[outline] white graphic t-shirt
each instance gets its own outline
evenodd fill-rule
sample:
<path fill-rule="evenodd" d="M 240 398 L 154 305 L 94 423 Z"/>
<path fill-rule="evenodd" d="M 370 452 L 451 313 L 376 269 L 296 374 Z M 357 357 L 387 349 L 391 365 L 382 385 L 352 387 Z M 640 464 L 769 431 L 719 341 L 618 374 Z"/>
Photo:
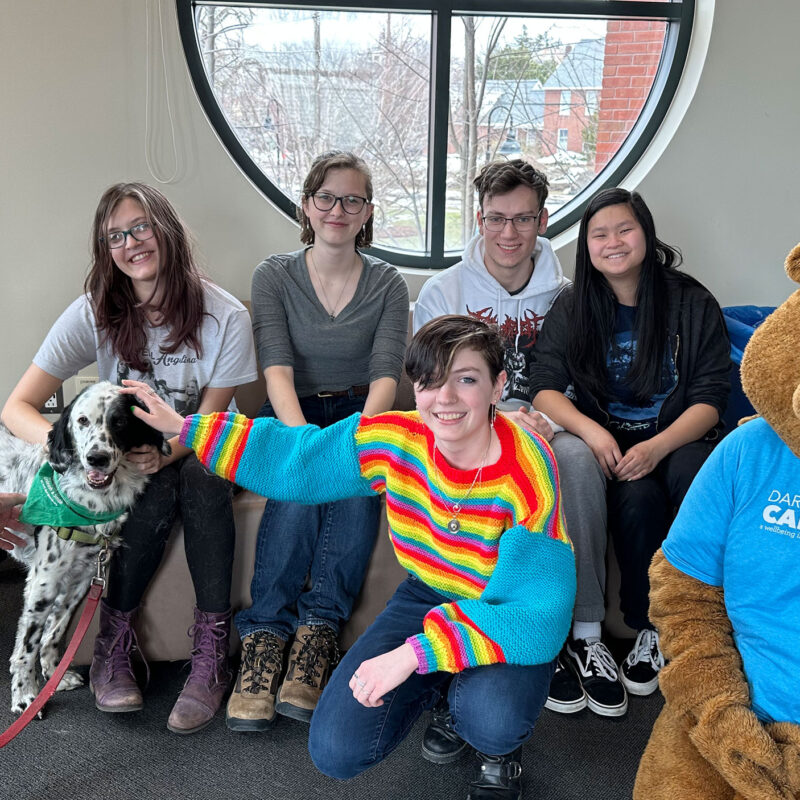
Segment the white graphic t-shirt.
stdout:
<path fill-rule="evenodd" d="M 257 371 L 250 318 L 248 312 L 238 300 L 214 284 L 204 283 L 205 314 L 199 337 L 202 347 L 202 357 L 189 346 L 180 347 L 175 353 L 164 353 L 160 347 L 169 337 L 169 326 L 148 326 L 145 359 L 151 364 L 151 369 L 144 373 L 134 369 L 114 355 L 109 342 L 105 341 L 98 330 L 88 297 L 84 295 L 75 300 L 56 321 L 33 360 L 35 364 L 49 374 L 62 380 L 72 377 L 81 369 L 96 361 L 100 378 L 119 385 L 124 378 L 145 381 L 181 415 L 193 414 L 198 408 L 204 388 L 230 388 L 255 380 Z"/>

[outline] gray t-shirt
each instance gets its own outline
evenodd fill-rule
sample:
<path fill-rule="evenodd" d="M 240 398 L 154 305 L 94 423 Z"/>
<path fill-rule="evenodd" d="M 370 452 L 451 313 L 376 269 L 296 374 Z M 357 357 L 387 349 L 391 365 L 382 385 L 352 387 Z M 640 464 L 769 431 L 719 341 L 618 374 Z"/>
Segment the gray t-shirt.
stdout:
<path fill-rule="evenodd" d="M 191 348 L 185 345 L 170 355 L 161 351 L 161 344 L 168 338 L 169 326 L 147 326 L 146 358 L 152 366 L 151 372 L 141 373 L 123 362 L 113 353 L 110 343 L 99 333 L 88 296 L 84 295 L 75 300 L 55 322 L 33 360 L 36 365 L 49 374 L 63 380 L 73 376 L 81 369 L 96 362 L 100 378 L 117 384 L 128 378 L 146 382 L 179 413 L 186 415 L 196 412 L 204 388 L 230 388 L 255 380 L 257 372 L 249 314 L 242 304 L 218 286 L 204 281 L 205 315 L 202 322 L 199 338 L 202 346 L 202 358 Z"/>
<path fill-rule="evenodd" d="M 340 391 L 356 385 L 364 385 L 383 377 L 400 378 L 405 353 L 409 308 L 408 287 L 395 267 L 370 255 L 360 254 L 364 266 L 353 298 L 332 321 L 317 297 L 305 264 L 305 248 L 294 253 L 274 255 L 261 262 L 254 272 L 251 295 L 254 336 L 261 366 L 289 366 L 293 368 L 295 389 L 299 397 L 306 397 L 322 391 Z"/>

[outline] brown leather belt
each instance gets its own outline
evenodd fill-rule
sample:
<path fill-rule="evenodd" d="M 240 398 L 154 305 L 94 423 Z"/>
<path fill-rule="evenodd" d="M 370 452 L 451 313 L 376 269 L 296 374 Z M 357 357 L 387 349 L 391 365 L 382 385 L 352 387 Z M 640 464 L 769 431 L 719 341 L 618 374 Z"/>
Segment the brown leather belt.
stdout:
<path fill-rule="evenodd" d="M 322 398 L 335 397 L 347 397 L 352 395 L 363 397 L 368 395 L 369 391 L 369 384 L 352 386 L 348 389 L 333 391 L 325 391 L 317 393 L 316 397 Z"/>

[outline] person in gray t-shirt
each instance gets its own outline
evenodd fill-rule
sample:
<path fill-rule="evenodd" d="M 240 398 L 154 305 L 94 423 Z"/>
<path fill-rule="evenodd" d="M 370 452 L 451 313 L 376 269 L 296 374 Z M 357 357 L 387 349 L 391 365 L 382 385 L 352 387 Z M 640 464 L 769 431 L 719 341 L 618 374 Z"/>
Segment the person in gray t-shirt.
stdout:
<path fill-rule="evenodd" d="M 304 184 L 299 217 L 303 250 L 269 257 L 254 270 L 251 296 L 254 334 L 260 362 L 266 378 L 268 399 L 260 413 L 294 427 L 310 423 L 324 427 L 354 413 L 375 414 L 391 409 L 402 368 L 407 334 L 409 299 L 406 283 L 394 267 L 358 250 L 372 243 L 372 180 L 365 162 L 350 153 L 333 152 L 317 157 Z M 243 642 L 241 673 L 227 707 L 226 720 L 230 729 L 246 731 L 267 729 L 278 713 L 308 721 L 337 658 L 336 640 L 340 627 L 349 617 L 364 576 L 378 527 L 380 506 L 375 497 L 361 497 L 315 506 L 272 501 L 267 502 L 258 537 L 255 568 L 251 589 L 252 606 L 236 615 L 236 624 Z M 278 686 L 283 654 L 293 638 L 285 680 Z"/>
<path fill-rule="evenodd" d="M 175 409 L 185 413 L 223 411 L 229 406 L 237 385 L 255 380 L 257 373 L 249 316 L 244 306 L 198 273 L 183 225 L 167 199 L 157 189 L 138 183 L 112 185 L 103 195 L 94 218 L 92 264 L 82 295 L 55 322 L 31 364 L 2 409 L 2 421 L 20 438 L 45 444 L 51 425 L 38 411 L 65 380 L 95 362 L 99 378 L 120 384 L 126 377 L 142 380 Z M 187 559 L 196 597 L 192 670 L 167 722 L 168 729 L 181 734 L 196 732 L 211 722 L 232 678 L 227 661 L 231 615 L 230 594 L 235 536 L 231 484 L 208 473 L 192 452 L 178 444 L 176 436 L 169 457 L 150 446 L 133 449 L 126 457 L 151 479 L 122 528 L 122 542 L 111 563 L 108 593 L 101 606 L 100 625 L 89 677 L 97 709 L 110 713 L 141 710 L 143 699 L 131 667 L 131 653 L 137 641 L 132 626 L 142 597 L 160 562 L 177 514 L 183 521 Z"/>

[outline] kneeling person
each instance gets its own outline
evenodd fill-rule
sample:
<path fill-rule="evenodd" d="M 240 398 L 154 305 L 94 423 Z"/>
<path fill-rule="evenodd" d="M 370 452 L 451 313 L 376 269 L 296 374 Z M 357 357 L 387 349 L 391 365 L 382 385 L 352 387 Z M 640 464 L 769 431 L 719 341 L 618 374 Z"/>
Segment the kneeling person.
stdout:
<path fill-rule="evenodd" d="M 310 723 L 309 750 L 318 769 L 336 778 L 347 779 L 382 761 L 402 740 L 416 718 L 446 692 L 450 698 L 454 730 L 478 751 L 479 764 L 467 798 L 516 800 L 521 797 L 521 747 L 530 736 L 546 697 L 558 653 L 568 632 L 575 595 L 574 557 L 563 521 L 554 458 L 544 439 L 493 413 L 505 382 L 502 341 L 491 327 L 466 317 L 448 316 L 434 320 L 419 331 L 408 349 L 406 367 L 415 387 L 417 412 L 390 412 L 369 417 L 356 414 L 323 430 L 311 426 L 288 428 L 273 419 L 250 420 L 232 413 L 189 417 L 184 420 L 156 399 L 140 416 L 161 431 L 181 431 L 181 438 L 213 470 L 256 492 L 276 498 L 312 503 L 348 496 L 386 493 L 390 534 L 399 562 L 410 572 L 384 610 L 347 653 L 325 690 Z M 325 474 L 315 467 L 322 462 L 335 467 Z M 137 388 L 131 388 L 146 401 L 152 399 Z"/>

